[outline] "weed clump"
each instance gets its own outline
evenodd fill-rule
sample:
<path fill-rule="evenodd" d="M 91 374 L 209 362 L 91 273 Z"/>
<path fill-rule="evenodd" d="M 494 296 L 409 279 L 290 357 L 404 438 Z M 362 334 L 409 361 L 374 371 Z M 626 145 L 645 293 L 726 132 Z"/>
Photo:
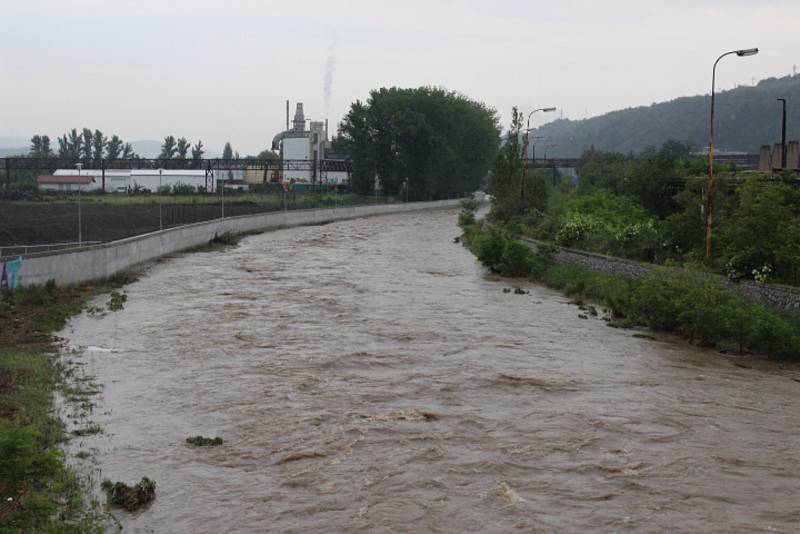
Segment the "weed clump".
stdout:
<path fill-rule="evenodd" d="M 127 299 L 127 295 L 123 293 L 116 291 L 112 291 L 108 302 L 106 306 L 109 311 L 117 311 L 122 310 Z"/>
<path fill-rule="evenodd" d="M 217 235 L 212 239 L 210 240 L 209 244 L 224 245 L 235 245 L 239 243 L 242 239 L 242 235 L 231 232 L 225 232 L 225 233 Z"/>
<path fill-rule="evenodd" d="M 195 446 L 218 446 L 223 444 L 223 440 L 221 437 L 217 437 L 211 438 L 197 435 L 193 437 L 186 438 L 186 443 Z"/>
<path fill-rule="evenodd" d="M 101 488 L 106 492 L 109 505 L 120 507 L 130 512 L 134 511 L 152 502 L 155 498 L 156 482 L 144 476 L 140 482 L 133 486 L 129 486 L 123 482 L 117 482 L 113 483 L 109 480 L 104 480 L 101 484 Z"/>

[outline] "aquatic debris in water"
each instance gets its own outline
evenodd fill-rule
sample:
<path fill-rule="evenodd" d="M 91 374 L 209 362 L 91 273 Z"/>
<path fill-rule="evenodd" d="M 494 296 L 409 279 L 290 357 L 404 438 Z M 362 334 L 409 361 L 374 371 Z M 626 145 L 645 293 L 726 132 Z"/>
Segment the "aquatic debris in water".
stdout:
<path fill-rule="evenodd" d="M 402 412 L 394 412 L 387 414 L 370 416 L 362 415 L 361 417 L 371 422 L 382 421 L 434 421 L 441 418 L 437 415 L 429 412 L 413 410 Z"/>
<path fill-rule="evenodd" d="M 281 465 L 306 459 L 323 458 L 327 456 L 321 453 L 315 452 L 300 452 L 291 454 L 278 461 L 275 465 Z"/>
<path fill-rule="evenodd" d="M 494 495 L 506 504 L 501 508 L 511 507 L 524 500 L 517 494 L 517 493 L 504 482 L 501 483 L 501 489 L 497 490 Z"/>
<path fill-rule="evenodd" d="M 106 306 L 109 311 L 118 311 L 124 309 L 124 303 L 127 299 L 127 295 L 123 293 L 116 291 L 112 291 L 108 302 Z"/>
<path fill-rule="evenodd" d="M 133 486 L 129 486 L 123 482 L 117 482 L 113 483 L 109 480 L 105 480 L 101 483 L 101 487 L 107 494 L 108 503 L 113 506 L 118 506 L 130 512 L 138 509 L 154 500 L 155 494 L 156 482 L 144 476 L 140 482 Z"/>
<path fill-rule="evenodd" d="M 221 437 L 217 437 L 211 438 L 198 435 L 193 437 L 186 438 L 186 443 L 196 446 L 218 446 L 223 444 L 223 440 Z"/>

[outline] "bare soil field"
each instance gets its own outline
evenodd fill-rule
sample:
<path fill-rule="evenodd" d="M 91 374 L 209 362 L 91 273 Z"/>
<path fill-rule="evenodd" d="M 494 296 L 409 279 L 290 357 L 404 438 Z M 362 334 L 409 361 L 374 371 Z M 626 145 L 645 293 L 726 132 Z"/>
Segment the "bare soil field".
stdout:
<path fill-rule="evenodd" d="M 76 203 L 26 202 L 0 202 L 0 247 L 12 245 L 35 245 L 78 241 L 78 207 Z M 159 204 L 112 205 L 101 203 L 84 202 L 81 206 L 82 234 L 83 241 L 108 241 L 159 230 Z M 163 227 L 168 227 L 214 219 L 221 217 L 221 207 L 217 204 L 163 204 L 162 209 Z M 267 212 L 274 207 L 247 203 L 225 203 L 225 217 Z"/>

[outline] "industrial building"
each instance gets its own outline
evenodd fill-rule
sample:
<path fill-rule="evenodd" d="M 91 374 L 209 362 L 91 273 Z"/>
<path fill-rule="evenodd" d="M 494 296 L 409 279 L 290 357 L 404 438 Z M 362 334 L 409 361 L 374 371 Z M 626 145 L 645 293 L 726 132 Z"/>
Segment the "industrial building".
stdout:
<path fill-rule="evenodd" d="M 332 152 L 331 142 L 328 136 L 328 121 L 310 121 L 309 129 L 306 129 L 306 120 L 302 103 L 297 103 L 291 128 L 289 122 L 289 114 L 290 104 L 286 101 L 286 130 L 277 134 L 272 140 L 272 150 L 277 152 L 284 163 L 281 181 L 292 183 L 298 182 L 303 183 L 341 185 L 349 183 L 349 173 L 341 170 L 331 170 L 337 166 L 322 164 L 337 160 Z M 311 165 L 292 165 L 291 162 L 300 162 L 308 161 Z"/>

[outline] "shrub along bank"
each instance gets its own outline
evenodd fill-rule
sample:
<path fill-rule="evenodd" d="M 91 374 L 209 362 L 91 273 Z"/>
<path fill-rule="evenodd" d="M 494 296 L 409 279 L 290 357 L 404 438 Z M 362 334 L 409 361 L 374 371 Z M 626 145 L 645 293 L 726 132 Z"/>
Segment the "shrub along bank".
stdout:
<path fill-rule="evenodd" d="M 619 326 L 646 326 L 652 329 L 679 333 L 691 341 L 725 350 L 754 351 L 785 359 L 800 359 L 800 320 L 784 316 L 731 294 L 715 282 L 696 274 L 677 274 L 666 269 L 643 279 L 592 272 L 577 266 L 556 264 L 552 260 L 552 251 L 544 250 L 534 253 L 526 244 L 482 223 L 470 223 L 472 206 L 467 202 L 461 222 L 465 222 L 463 240 L 481 262 L 494 272 L 510 277 L 524 277 L 561 291 L 570 296 L 598 302 L 609 308 L 609 324 Z"/>

